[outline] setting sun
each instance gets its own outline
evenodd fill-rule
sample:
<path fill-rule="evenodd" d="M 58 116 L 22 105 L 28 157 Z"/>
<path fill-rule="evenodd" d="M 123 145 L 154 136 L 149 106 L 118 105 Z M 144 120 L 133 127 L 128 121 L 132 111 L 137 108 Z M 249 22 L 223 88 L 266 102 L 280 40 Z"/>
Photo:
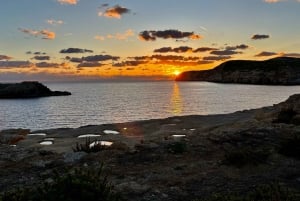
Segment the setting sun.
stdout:
<path fill-rule="evenodd" d="M 172 73 L 176 76 L 178 76 L 181 72 L 177 70 L 176 70 Z"/>

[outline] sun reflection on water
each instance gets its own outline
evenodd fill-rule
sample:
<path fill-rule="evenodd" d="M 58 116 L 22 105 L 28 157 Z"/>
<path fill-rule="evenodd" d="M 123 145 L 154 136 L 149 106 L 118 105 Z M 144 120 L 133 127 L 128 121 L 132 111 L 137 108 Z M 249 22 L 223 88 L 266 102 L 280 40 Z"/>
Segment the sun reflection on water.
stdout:
<path fill-rule="evenodd" d="M 182 113 L 183 107 L 182 100 L 179 87 L 177 83 L 175 82 L 174 82 L 172 94 L 171 99 L 171 110 L 173 115 L 180 115 Z"/>

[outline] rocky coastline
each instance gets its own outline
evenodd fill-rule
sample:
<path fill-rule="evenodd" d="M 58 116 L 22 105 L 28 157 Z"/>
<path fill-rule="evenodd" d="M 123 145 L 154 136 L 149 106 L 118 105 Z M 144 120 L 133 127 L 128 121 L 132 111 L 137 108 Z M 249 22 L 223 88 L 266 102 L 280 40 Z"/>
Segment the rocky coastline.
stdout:
<path fill-rule="evenodd" d="M 33 131 L 24 129 L 16 129 L 4 130 L 0 132 L 0 193 L 17 187 L 32 186 L 46 182 L 53 182 L 54 172 L 59 172 L 76 167 L 97 168 L 104 164 L 104 169 L 113 185 L 115 190 L 123 196 L 124 200 L 139 201 L 163 201 L 202 200 L 217 194 L 221 195 L 236 194 L 243 196 L 260 185 L 275 183 L 289 190 L 296 197 L 300 199 L 300 95 L 293 95 L 283 102 L 272 106 L 257 109 L 241 111 L 229 114 L 200 116 L 201 115 L 174 117 L 116 124 L 90 125 L 78 128 L 63 128 Z M 110 142 L 104 149 L 89 152 L 86 146 L 95 141 Z"/>
<path fill-rule="evenodd" d="M 15 83 L 0 83 L 0 99 L 16 99 L 31 98 L 35 98 L 53 96 L 64 96 L 71 95 L 71 93 L 70 92 L 62 91 L 52 91 L 47 87 L 40 83 L 35 81 L 25 81 L 27 82 Z"/>
<path fill-rule="evenodd" d="M 222 83 L 232 83 L 247 84 L 270 85 L 296 85 L 300 84 L 300 58 L 283 57 L 275 58 L 263 61 L 241 60 L 233 60 L 225 62 L 221 64 L 215 68 L 210 70 L 196 71 L 189 71 L 181 73 L 180 75 L 176 77 L 176 81 L 204 81 Z"/>

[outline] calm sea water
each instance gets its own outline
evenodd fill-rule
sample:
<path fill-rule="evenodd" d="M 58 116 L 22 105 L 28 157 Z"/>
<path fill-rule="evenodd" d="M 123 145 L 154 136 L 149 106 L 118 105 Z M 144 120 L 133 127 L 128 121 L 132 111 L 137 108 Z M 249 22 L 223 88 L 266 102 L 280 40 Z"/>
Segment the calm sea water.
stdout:
<path fill-rule="evenodd" d="M 0 100 L 0 130 L 10 128 L 18 128 L 43 129 L 63 127 L 71 127 L 73 128 L 86 125 L 95 125 L 107 123 L 125 122 L 129 121 L 162 118 L 173 116 L 200 114 L 218 114 L 273 105 L 285 100 L 291 95 L 296 93 L 300 93 L 300 86 L 267 86 L 224 84 L 219 84 L 203 82 L 170 82 L 114 82 L 96 83 L 47 83 L 46 85 L 53 90 L 66 90 L 72 92 L 71 96 L 40 98 L 36 99 L 16 100 Z"/>

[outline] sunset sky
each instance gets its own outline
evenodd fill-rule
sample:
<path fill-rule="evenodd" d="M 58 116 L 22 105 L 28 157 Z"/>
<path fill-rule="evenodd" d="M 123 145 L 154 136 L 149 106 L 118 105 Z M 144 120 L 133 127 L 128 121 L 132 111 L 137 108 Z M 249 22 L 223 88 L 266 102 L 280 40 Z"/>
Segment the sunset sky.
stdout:
<path fill-rule="evenodd" d="M 152 1 L 142 0 L 113 0 L 109 1 L 91 0 L 6 0 L 1 2 L 0 23 L 0 81 L 31 80 L 47 81 L 56 80 L 79 80 L 123 77 L 169 79 L 177 72 L 206 69 L 212 68 L 224 61 L 234 59 L 250 59 L 263 60 L 278 56 L 287 56 L 300 57 L 300 0 L 163 0 Z"/>

